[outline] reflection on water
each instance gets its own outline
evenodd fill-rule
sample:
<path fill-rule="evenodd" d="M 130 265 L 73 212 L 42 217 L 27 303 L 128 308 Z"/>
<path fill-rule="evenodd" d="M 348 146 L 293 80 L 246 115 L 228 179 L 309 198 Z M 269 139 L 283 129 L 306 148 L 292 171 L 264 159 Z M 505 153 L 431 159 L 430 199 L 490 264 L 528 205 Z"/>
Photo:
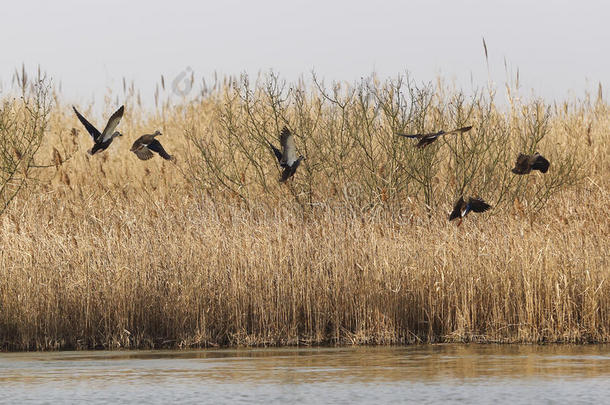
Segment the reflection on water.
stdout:
<path fill-rule="evenodd" d="M 502 402 L 562 401 L 605 402 L 610 396 L 610 345 L 580 346 L 451 345 L 427 345 L 404 347 L 219 350 L 179 351 L 69 352 L 35 353 L 0 353 L 0 402 L 19 403 L 59 402 L 124 403 L 142 402 L 153 403 L 179 402 L 183 403 L 256 402 L 286 403 L 303 402 L 402 402 L 409 401 Z"/>

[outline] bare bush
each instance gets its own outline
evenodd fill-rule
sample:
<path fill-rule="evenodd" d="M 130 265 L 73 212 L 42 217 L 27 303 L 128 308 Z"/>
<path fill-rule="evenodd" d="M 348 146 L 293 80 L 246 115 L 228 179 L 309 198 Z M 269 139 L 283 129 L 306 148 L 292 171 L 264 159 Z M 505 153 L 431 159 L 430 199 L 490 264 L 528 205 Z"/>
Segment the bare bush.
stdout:
<path fill-rule="evenodd" d="M 24 68 L 17 78 L 21 89 L 21 97 L 17 99 L 4 100 L 0 108 L 0 215 L 24 186 L 30 176 L 31 170 L 37 166 L 34 159 L 41 145 L 50 113 L 50 102 L 48 80 L 38 71 L 38 77 L 33 81 L 29 81 Z"/>
<path fill-rule="evenodd" d="M 420 208 L 430 212 L 449 205 L 458 196 L 468 194 L 484 196 L 497 207 L 511 206 L 515 200 L 538 209 L 555 193 L 578 179 L 579 158 L 545 141 L 551 130 L 551 107 L 536 99 L 524 105 L 513 101 L 507 112 L 495 106 L 494 93 L 477 92 L 468 97 L 460 91 L 449 91 L 440 84 L 419 86 L 406 74 L 382 82 L 373 75 L 355 84 L 335 83 L 327 86 L 314 75 L 309 85 L 302 81 L 289 85 L 274 74 L 258 77 L 253 84 L 245 74 L 222 89 L 212 122 L 205 132 L 193 128 L 188 133 L 200 156 L 193 161 L 193 176 L 205 190 L 228 192 L 246 202 L 263 192 L 266 198 L 289 197 L 304 209 L 320 203 L 344 200 L 349 188 L 348 203 L 361 211 L 382 205 L 386 209 L 400 209 L 407 198 L 417 201 Z M 267 141 L 275 142 L 284 124 L 296 134 L 298 150 L 308 158 L 284 193 L 277 181 L 278 171 Z M 516 177 L 510 170 L 518 154 L 539 151 L 552 157 L 552 170 L 533 186 L 531 177 Z M 439 141 L 419 150 L 409 139 L 397 137 L 397 133 L 435 132 L 473 124 L 473 130 L 464 134 L 441 137 Z"/>

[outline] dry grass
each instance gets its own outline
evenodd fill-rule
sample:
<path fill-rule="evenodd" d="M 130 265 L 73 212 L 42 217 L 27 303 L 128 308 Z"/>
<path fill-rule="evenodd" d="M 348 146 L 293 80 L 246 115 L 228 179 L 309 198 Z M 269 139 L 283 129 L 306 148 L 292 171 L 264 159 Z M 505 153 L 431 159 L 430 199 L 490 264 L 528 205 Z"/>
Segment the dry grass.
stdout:
<path fill-rule="evenodd" d="M 488 95 L 459 104 L 460 96 L 434 87 L 416 97 L 430 97 L 410 117 L 392 112 L 379 96 L 392 90 L 368 82 L 372 105 L 358 104 L 358 85 L 351 100 L 328 100 L 313 84 L 302 101 L 295 95 L 273 97 L 273 79 L 253 89 L 255 110 L 248 111 L 247 95 L 239 85 L 226 86 L 197 101 L 174 107 L 165 105 L 152 113 L 128 106 L 120 130 L 126 134 L 101 155 L 87 156 L 90 140 L 66 105 L 56 104 L 37 161 L 57 161 L 52 146 L 61 154 L 61 164 L 43 171 L 14 200 L 0 218 L 0 348 L 11 350 L 35 349 L 307 344 L 383 344 L 448 341 L 554 342 L 610 342 L 610 196 L 610 109 L 601 102 L 582 101 L 550 108 L 541 139 L 536 140 L 536 115 L 547 108 L 534 101 L 498 110 Z M 278 129 L 287 121 L 298 135 L 297 146 L 308 157 L 288 186 L 276 183 L 279 172 L 263 139 L 275 140 Z M 436 129 L 467 122 L 476 125 L 470 137 L 442 140 L 423 152 L 392 136 L 394 130 Z M 163 145 L 180 159 L 176 165 L 157 158 L 142 163 L 128 150 L 135 137 L 161 129 Z M 461 193 L 481 194 L 495 205 L 492 213 L 470 215 L 460 228 L 446 220 L 454 198 Z M 513 163 L 515 151 L 537 149 L 553 162 L 546 177 L 536 172 L 525 178 L 503 175 Z M 473 162 L 498 160 L 472 169 Z"/>

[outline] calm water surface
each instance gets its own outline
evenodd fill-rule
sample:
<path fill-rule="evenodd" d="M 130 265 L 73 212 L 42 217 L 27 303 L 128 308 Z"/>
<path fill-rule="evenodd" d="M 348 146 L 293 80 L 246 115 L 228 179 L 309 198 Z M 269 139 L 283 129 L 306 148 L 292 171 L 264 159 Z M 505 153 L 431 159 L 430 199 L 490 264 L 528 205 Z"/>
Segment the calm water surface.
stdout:
<path fill-rule="evenodd" d="M 428 345 L 424 346 L 365 348 L 275 349 L 227 350 L 18 353 L 0 353 L 0 403 L 84 403 L 90 404 L 149 403 L 355 403 L 455 402 L 472 403 L 610 403 L 610 345 L 582 346 L 450 345 Z"/>

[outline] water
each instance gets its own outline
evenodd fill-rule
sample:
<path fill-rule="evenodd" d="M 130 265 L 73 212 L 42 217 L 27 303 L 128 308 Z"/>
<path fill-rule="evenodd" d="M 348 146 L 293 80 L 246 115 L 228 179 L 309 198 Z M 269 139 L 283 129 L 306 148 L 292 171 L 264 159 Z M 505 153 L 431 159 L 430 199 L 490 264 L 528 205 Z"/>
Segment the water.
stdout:
<path fill-rule="evenodd" d="M 0 353 L 0 402 L 21 404 L 32 403 L 84 403 L 90 404 L 151 403 L 369 403 L 441 402 L 514 403 L 550 402 L 573 403 L 610 403 L 610 346 L 427 345 L 404 347 L 222 350 L 22 353 Z"/>

